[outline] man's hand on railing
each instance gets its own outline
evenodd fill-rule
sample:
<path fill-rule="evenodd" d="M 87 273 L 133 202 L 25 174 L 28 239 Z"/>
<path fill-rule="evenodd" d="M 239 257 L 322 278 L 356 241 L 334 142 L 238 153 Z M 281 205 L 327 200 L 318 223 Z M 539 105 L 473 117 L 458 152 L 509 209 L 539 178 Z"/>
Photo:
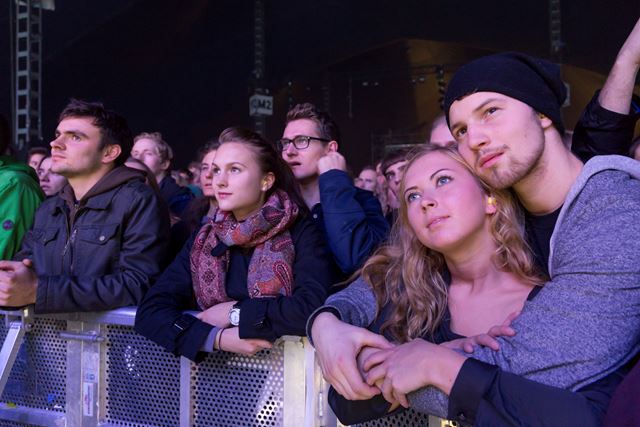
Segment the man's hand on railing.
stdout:
<path fill-rule="evenodd" d="M 196 317 L 204 322 L 220 328 L 225 328 L 230 326 L 229 313 L 230 311 L 236 303 L 236 301 L 230 301 L 215 305 L 197 314 Z"/>
<path fill-rule="evenodd" d="M 315 318 L 312 327 L 311 333 L 319 363 L 325 378 L 335 389 L 341 395 L 350 400 L 367 400 L 381 392 L 377 387 L 366 384 L 358 368 L 356 360 L 357 356 L 364 347 L 372 347 L 380 349 L 386 349 L 394 346 L 382 336 L 371 332 L 365 329 L 353 326 L 341 321 L 331 313 L 326 312 L 319 315 Z"/>
<path fill-rule="evenodd" d="M 35 271 L 32 268 L 32 262 L 28 259 L 21 261 L 0 261 L 0 306 L 9 307 L 22 307 L 30 304 L 34 304 L 36 300 L 37 278 Z"/>
<path fill-rule="evenodd" d="M 239 338 L 239 329 L 236 327 L 221 330 L 221 335 L 219 339 L 219 343 L 220 349 L 224 351 L 238 353 L 251 356 L 264 349 L 271 349 L 273 344 L 268 341 L 259 339 L 243 339 Z"/>

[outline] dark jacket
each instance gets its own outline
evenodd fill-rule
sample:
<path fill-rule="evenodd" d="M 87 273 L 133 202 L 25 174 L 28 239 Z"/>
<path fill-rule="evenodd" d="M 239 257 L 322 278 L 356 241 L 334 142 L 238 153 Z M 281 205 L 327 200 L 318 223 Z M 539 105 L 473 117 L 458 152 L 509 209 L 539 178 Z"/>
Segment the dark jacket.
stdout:
<path fill-rule="evenodd" d="M 317 229 L 307 217 L 297 220 L 290 230 L 295 250 L 293 270 L 294 284 L 291 297 L 282 295 L 272 298 L 249 298 L 247 287 L 248 266 L 253 252 L 234 246 L 230 248 L 229 266 L 226 277 L 226 291 L 229 297 L 239 302 L 240 310 L 239 338 L 256 338 L 272 341 L 283 335 L 305 335 L 305 326 L 308 316 L 325 301 L 332 278 L 330 271 L 330 259 Z M 194 234 L 173 262 L 147 294 L 138 309 L 135 327 L 136 331 L 177 355 L 182 355 L 194 361 L 200 361 L 204 355 L 201 350 L 213 326 L 203 322 L 188 314 L 181 314 L 186 310 L 199 310 L 195 302 L 190 265 L 190 255 Z"/>
<path fill-rule="evenodd" d="M 342 272 L 348 275 L 356 271 L 381 243 L 387 238 L 389 231 L 389 225 L 384 216 L 379 202 L 372 192 L 363 190 L 354 186 L 352 180 L 346 172 L 334 169 L 321 174 L 319 178 L 320 198 L 320 209 L 312 208 L 313 217 L 319 228 L 323 231 L 330 250 L 337 264 Z"/>
<path fill-rule="evenodd" d="M 166 175 L 160 182 L 159 185 L 160 193 L 169 207 L 170 213 L 181 218 L 184 211 L 189 203 L 194 197 L 193 193 L 186 187 L 180 187 L 170 175 Z"/>
<path fill-rule="evenodd" d="M 15 256 L 17 260 L 32 258 L 38 278 L 38 283 L 35 308 L 37 313 L 107 310 L 122 306 L 135 305 L 140 301 L 145 291 L 160 273 L 161 263 L 165 261 L 169 226 L 168 213 L 152 189 L 144 183 L 144 177 L 139 171 L 123 167 L 117 167 L 104 176 L 80 201 L 75 201 L 72 189 L 68 184 L 59 195 L 46 200 L 37 211 L 33 227 L 26 235 L 20 252 Z"/>

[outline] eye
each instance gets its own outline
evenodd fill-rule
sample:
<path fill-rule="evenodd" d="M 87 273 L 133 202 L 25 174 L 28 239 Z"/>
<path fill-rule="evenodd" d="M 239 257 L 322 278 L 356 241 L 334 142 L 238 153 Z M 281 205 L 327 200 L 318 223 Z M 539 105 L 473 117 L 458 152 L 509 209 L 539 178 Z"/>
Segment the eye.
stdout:
<path fill-rule="evenodd" d="M 492 115 L 499 110 L 498 109 L 497 107 L 490 107 L 486 110 L 485 111 L 485 116 L 490 115 Z"/>
<path fill-rule="evenodd" d="M 212 169 L 213 174 L 215 175 L 219 175 L 220 173 L 220 168 L 216 166 L 213 166 Z"/>
<path fill-rule="evenodd" d="M 406 197 L 407 203 L 411 203 L 420 199 L 420 194 L 416 192 L 410 192 Z"/>
<path fill-rule="evenodd" d="M 70 138 L 71 140 L 75 141 L 79 141 L 80 139 L 80 137 L 78 135 L 74 134 L 72 134 Z"/>
<path fill-rule="evenodd" d="M 467 128 L 465 127 L 460 127 L 462 128 L 458 128 L 455 132 L 455 138 L 458 139 L 462 138 L 466 133 L 467 132 Z"/>
<path fill-rule="evenodd" d="M 231 172 L 233 173 L 237 173 L 241 171 L 240 168 L 236 167 L 237 166 L 232 166 L 230 169 Z"/>
<path fill-rule="evenodd" d="M 447 184 L 453 180 L 454 179 L 449 176 L 445 175 L 442 175 L 436 179 L 436 187 L 439 187 Z"/>

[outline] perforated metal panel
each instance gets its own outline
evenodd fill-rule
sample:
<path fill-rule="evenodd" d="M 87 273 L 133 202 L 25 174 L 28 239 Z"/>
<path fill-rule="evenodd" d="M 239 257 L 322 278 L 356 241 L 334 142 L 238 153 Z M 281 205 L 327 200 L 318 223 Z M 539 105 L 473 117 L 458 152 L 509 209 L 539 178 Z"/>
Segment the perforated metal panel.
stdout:
<path fill-rule="evenodd" d="M 103 393 L 106 397 L 106 412 L 104 421 L 117 426 L 178 426 L 180 417 L 180 363 L 178 358 L 149 340 L 135 333 L 130 326 L 108 325 L 105 329 L 106 342 L 104 348 L 106 355 L 106 379 Z"/>
<path fill-rule="evenodd" d="M 392 415 L 375 420 L 360 424 L 357 424 L 357 427 L 398 427 L 421 426 L 429 426 L 429 416 L 409 409 L 400 413 Z"/>
<path fill-rule="evenodd" d="M 251 357 L 223 352 L 212 352 L 205 361 L 198 365 L 193 365 L 191 372 L 193 409 L 194 419 L 193 425 L 197 427 L 214 426 L 219 427 L 228 426 L 232 427 L 249 426 L 283 426 L 284 378 L 284 355 L 283 344 L 279 343 L 270 350 L 264 350 Z"/>
<path fill-rule="evenodd" d="M 59 332 L 66 330 L 66 320 L 36 319 L 33 329 L 25 335 L 25 340 L 19 351 L 4 392 L 1 398 L 2 402 L 33 408 L 64 412 L 66 403 L 66 358 L 67 342 L 59 337 Z M 7 331 L 4 322 L 0 320 L 0 343 L 4 341 Z"/>
<path fill-rule="evenodd" d="M 16 422 L 4 420 L 0 420 L 0 427 L 37 427 L 30 424 L 27 424 Z"/>

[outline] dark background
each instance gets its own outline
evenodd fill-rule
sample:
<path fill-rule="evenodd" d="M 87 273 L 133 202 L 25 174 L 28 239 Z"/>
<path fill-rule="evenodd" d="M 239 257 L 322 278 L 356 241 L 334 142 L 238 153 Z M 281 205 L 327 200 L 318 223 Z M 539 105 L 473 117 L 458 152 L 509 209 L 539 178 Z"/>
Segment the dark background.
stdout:
<path fill-rule="evenodd" d="M 43 135 L 46 143 L 54 132 L 57 115 L 70 97 L 99 100 L 127 117 L 134 132 L 160 130 L 176 152 L 176 165 L 184 166 L 202 143 L 230 125 L 252 125 L 247 111 L 253 61 L 253 0 L 188 0 L 178 1 L 156 0 L 56 0 L 56 10 L 43 12 Z M 438 0 L 408 1 L 336 0 L 318 1 L 266 0 L 265 4 L 267 44 L 266 63 L 266 86 L 274 93 L 284 88 L 288 81 L 297 81 L 362 52 L 398 39 L 425 39 L 454 42 L 494 50 L 519 50 L 549 58 L 549 23 L 548 2 L 541 0 Z M 640 0 L 564 0 L 562 4 L 562 35 L 565 43 L 564 62 L 606 74 L 619 48 L 640 14 Z M 1 0 L 0 6 L 0 113 L 10 116 L 11 106 L 9 0 Z M 277 138 L 285 111 L 275 111 L 274 117 L 269 119 L 267 137 Z M 296 95 L 295 102 L 306 101 L 304 93 Z"/>

